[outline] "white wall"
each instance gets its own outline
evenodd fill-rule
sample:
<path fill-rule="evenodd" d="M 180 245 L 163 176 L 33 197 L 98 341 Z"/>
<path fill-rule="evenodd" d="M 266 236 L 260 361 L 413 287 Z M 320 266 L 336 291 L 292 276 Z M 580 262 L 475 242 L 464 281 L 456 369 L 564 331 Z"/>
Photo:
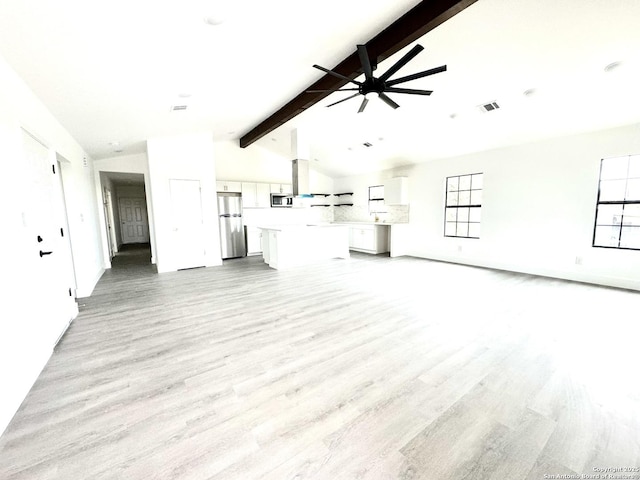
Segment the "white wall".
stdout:
<path fill-rule="evenodd" d="M 205 257 L 205 266 L 222 265 L 217 211 L 216 176 L 213 141 L 210 134 L 204 133 L 152 139 L 147 141 L 150 187 L 147 191 L 150 195 L 149 205 L 152 205 L 155 232 L 156 260 L 158 272 L 174 271 L 180 267 L 178 263 L 179 252 L 173 242 L 173 225 L 169 179 L 200 180 L 204 231 Z"/>
<path fill-rule="evenodd" d="M 143 154 L 127 155 L 98 160 L 94 161 L 95 171 L 95 182 L 98 202 L 103 202 L 102 195 L 100 173 L 105 172 L 136 173 L 144 175 L 145 189 L 145 193 L 149 223 L 149 230 L 152 256 L 151 262 L 156 264 L 155 224 L 154 226 L 153 206 L 151 202 L 149 164 L 147 154 Z M 102 253 L 102 260 L 104 268 L 110 268 L 111 264 L 108 251 L 106 221 L 104 217 L 104 208 L 99 208 L 99 219 L 101 227 L 101 234 L 103 246 Z M 115 211 L 118 207 L 116 191 L 112 190 L 112 199 Z M 122 243 L 118 227 L 118 244 Z M 120 214 L 114 211 L 115 216 Z"/>
<path fill-rule="evenodd" d="M 542 275 L 640 290 L 640 252 L 591 247 L 597 196 L 600 158 L 640 153 L 640 126 L 632 125 L 609 130 L 548 140 L 534 143 L 427 162 L 404 171 L 409 177 L 410 199 L 410 221 L 403 251 L 414 256 Z M 444 180 L 448 176 L 484 172 L 484 195 L 482 211 L 482 231 L 480 240 L 444 237 Z M 363 179 L 348 178 L 335 181 L 342 187 L 359 184 Z M 582 265 L 576 264 L 576 257 L 580 258 Z"/>
<path fill-rule="evenodd" d="M 47 322 L 46 316 L 34 319 L 32 306 L 38 302 L 40 292 L 33 290 L 31 279 L 39 273 L 31 260 L 34 254 L 33 240 L 24 220 L 24 208 L 33 189 L 33 181 L 28 175 L 21 149 L 21 127 L 35 135 L 51 150 L 58 153 L 68 161 L 61 163 L 71 242 L 75 266 L 78 296 L 91 293 L 101 274 L 100 236 L 91 163 L 81 147 L 58 122 L 0 56 L 0 156 L 4 170 L 0 176 L 0 203 L 3 232 L 0 250 L 3 256 L 0 280 L 3 286 L 3 300 L 0 305 L 0 383 L 2 390 L 0 397 L 0 433 L 5 428 L 49 358 L 56 338 L 42 338 L 46 329 L 37 327 L 37 322 Z"/>

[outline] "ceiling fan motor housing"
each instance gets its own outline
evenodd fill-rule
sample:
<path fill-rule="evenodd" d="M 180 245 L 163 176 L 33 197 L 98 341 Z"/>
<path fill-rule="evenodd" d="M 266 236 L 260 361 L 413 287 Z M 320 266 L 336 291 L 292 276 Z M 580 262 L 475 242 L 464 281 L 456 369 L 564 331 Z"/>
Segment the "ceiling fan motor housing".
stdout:
<path fill-rule="evenodd" d="M 357 45 L 357 52 L 360 59 L 365 80 L 361 82 L 315 64 L 314 67 L 350 83 L 357 85 L 357 88 L 336 88 L 327 92 L 344 91 L 356 91 L 359 92 L 328 105 L 330 107 L 360 95 L 365 96 L 357 113 L 364 111 L 368 101 L 367 94 L 377 93 L 380 99 L 395 110 L 399 105 L 389 97 L 387 93 L 411 94 L 416 95 L 430 95 L 433 91 L 396 87 L 396 85 L 427 76 L 446 71 L 446 65 L 392 80 L 390 78 L 425 48 L 420 45 L 416 45 L 384 73 L 379 77 L 374 77 L 373 72 L 377 67 L 377 59 L 370 59 L 365 45 Z"/>

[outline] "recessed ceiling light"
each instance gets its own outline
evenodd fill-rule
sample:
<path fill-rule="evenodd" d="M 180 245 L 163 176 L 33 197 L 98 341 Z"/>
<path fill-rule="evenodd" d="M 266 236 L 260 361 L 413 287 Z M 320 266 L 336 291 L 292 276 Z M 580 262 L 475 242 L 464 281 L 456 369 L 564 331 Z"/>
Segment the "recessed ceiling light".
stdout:
<path fill-rule="evenodd" d="M 179 93 L 178 96 L 180 98 L 190 98 L 191 96 L 191 94 L 189 93 Z"/>
<path fill-rule="evenodd" d="M 525 90 L 523 93 L 523 95 L 529 97 L 535 94 L 536 92 L 537 91 L 533 88 L 532 88 Z"/>
<path fill-rule="evenodd" d="M 271 138 L 271 139 L 273 142 L 277 142 L 277 139 L 274 137 Z"/>
<path fill-rule="evenodd" d="M 204 17 L 204 22 L 208 25 L 213 26 L 217 26 L 225 22 L 225 17 L 224 15 L 220 13 L 221 14 L 215 14 L 207 16 Z"/>
<path fill-rule="evenodd" d="M 451 113 L 449 116 L 450 119 L 455 119 L 457 116 L 457 114 L 455 113 Z"/>
<path fill-rule="evenodd" d="M 122 153 L 123 151 L 123 149 L 118 149 L 114 150 L 114 153 Z"/>
<path fill-rule="evenodd" d="M 608 73 L 616 69 L 621 66 L 619 65 L 623 62 L 617 61 L 609 64 L 604 67 L 604 71 Z"/>

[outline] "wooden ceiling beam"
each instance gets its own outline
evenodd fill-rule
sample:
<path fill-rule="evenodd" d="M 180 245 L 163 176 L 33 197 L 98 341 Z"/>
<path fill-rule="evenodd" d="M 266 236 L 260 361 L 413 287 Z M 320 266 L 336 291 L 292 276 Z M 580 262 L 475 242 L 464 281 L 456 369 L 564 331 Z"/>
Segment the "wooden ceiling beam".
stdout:
<path fill-rule="evenodd" d="M 423 0 L 409 11 L 365 44 L 371 58 L 377 58 L 379 63 L 396 53 L 477 1 L 478 0 Z M 309 93 L 306 90 L 335 90 L 349 83 L 329 74 L 323 76 L 270 116 L 240 138 L 240 147 L 245 148 L 328 96 L 331 92 Z M 361 75 L 361 65 L 354 46 L 354 52 L 338 64 L 332 70 L 352 79 Z"/>

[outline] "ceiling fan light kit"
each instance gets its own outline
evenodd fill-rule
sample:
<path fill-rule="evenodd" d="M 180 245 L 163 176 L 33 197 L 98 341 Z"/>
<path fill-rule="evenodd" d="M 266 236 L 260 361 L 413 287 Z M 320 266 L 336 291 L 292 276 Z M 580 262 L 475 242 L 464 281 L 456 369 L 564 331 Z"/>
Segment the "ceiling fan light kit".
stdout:
<path fill-rule="evenodd" d="M 430 90 L 424 90 L 395 87 L 396 85 L 446 71 L 446 65 L 398 78 L 392 80 L 391 77 L 403 67 L 424 49 L 421 45 L 417 44 L 398 61 L 379 77 L 374 77 L 373 72 L 377 67 L 377 61 L 370 58 L 365 45 L 357 45 L 357 52 L 365 78 L 362 82 L 351 79 L 341 74 L 315 64 L 313 67 L 357 86 L 349 88 L 340 88 L 333 90 L 326 90 L 321 92 L 350 91 L 358 92 L 328 105 L 330 107 L 361 95 L 364 97 L 357 113 L 362 113 L 366 107 L 371 97 L 375 94 L 385 103 L 396 110 L 400 105 L 390 98 L 386 93 L 396 93 L 428 96 L 434 93 Z"/>

